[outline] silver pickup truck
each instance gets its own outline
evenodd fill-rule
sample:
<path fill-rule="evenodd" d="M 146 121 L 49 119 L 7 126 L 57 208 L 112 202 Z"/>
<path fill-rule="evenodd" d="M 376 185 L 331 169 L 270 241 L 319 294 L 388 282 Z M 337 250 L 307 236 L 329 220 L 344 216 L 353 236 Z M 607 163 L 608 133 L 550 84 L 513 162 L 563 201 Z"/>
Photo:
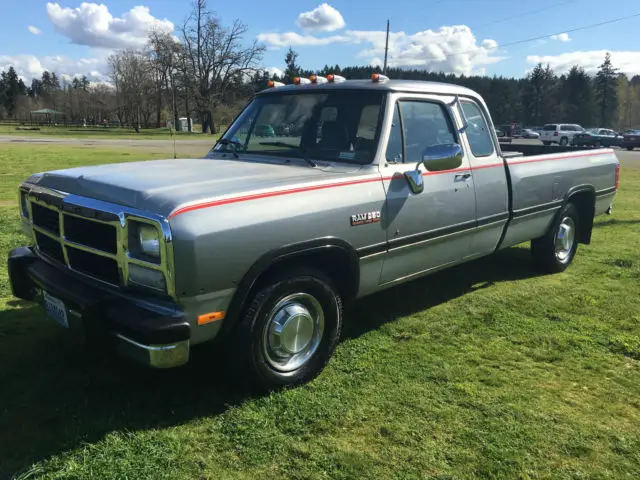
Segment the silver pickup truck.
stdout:
<path fill-rule="evenodd" d="M 476 92 L 451 84 L 394 80 L 376 74 L 366 80 L 346 80 L 337 76 L 298 79 L 291 85 L 272 84 L 256 95 L 204 158 L 137 162 L 56 170 L 32 175 L 20 187 L 20 215 L 31 244 L 11 251 L 7 262 L 14 296 L 41 303 L 49 316 L 66 328 L 83 330 L 89 339 L 107 339 L 117 351 L 155 367 L 173 367 L 189 362 L 191 346 L 214 340 L 209 347 L 225 350 L 225 368 L 233 368 L 240 377 L 267 389 L 306 382 L 320 373 L 332 355 L 342 330 L 344 304 L 406 281 L 528 241 L 535 261 L 547 272 L 562 272 L 572 261 L 579 243 L 590 243 L 594 216 L 609 212 L 618 187 L 619 163 L 613 150 L 499 144 L 486 104 Z"/>

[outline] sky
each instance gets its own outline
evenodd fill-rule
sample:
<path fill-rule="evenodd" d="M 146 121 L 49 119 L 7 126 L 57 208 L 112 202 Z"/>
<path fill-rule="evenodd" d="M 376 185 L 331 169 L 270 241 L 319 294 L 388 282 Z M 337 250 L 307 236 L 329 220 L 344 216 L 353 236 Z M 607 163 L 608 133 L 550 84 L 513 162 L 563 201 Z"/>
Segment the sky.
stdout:
<path fill-rule="evenodd" d="M 547 63 L 559 74 L 577 64 L 594 74 L 608 50 L 615 66 L 628 75 L 640 74 L 640 3 L 636 0 L 541 0 L 534 2 L 506 0 L 300 0 L 288 3 L 262 0 L 218 1 L 209 0 L 209 8 L 227 26 L 237 19 L 247 26 L 246 43 L 256 40 L 266 46 L 262 66 L 278 73 L 284 69 L 284 56 L 290 45 L 299 53 L 298 64 L 307 69 L 319 69 L 326 65 L 375 65 L 383 63 L 386 21 L 390 21 L 389 65 L 469 75 L 480 74 L 522 77 L 538 62 Z M 190 12 L 192 0 L 104 0 L 100 2 L 69 0 L 23 0 L 14 2 L 0 17 L 0 71 L 13 65 L 27 83 L 47 69 L 65 78 L 86 75 L 93 81 L 108 82 L 107 55 L 121 48 L 143 46 L 150 27 L 158 27 L 178 33 L 178 29 Z M 589 26 L 619 18 L 624 20 L 599 26 Z"/>

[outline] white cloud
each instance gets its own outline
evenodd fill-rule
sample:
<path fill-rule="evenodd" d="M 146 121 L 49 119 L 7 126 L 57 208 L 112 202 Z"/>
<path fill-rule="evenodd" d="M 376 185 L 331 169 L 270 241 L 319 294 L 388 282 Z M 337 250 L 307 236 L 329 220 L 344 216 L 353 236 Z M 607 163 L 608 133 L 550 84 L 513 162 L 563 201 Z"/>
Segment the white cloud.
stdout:
<path fill-rule="evenodd" d="M 534 65 L 541 63 L 545 65 L 549 64 L 554 71 L 559 74 L 569 71 L 572 66 L 577 65 L 582 66 L 587 73 L 594 74 L 598 71 L 598 67 L 603 63 L 607 50 L 599 50 L 597 51 L 577 51 L 564 53 L 559 55 L 545 56 L 533 55 L 527 57 L 527 63 Z M 615 68 L 619 68 L 619 72 L 629 75 L 640 75 L 640 51 L 610 51 L 612 64 Z"/>
<path fill-rule="evenodd" d="M 319 46 L 342 42 L 347 42 L 350 40 L 348 37 L 340 35 L 335 35 L 327 37 L 317 37 L 310 35 L 301 35 L 295 32 L 288 32 L 284 33 L 262 33 L 257 36 L 258 40 L 265 43 L 273 49 L 277 49 L 290 46 Z"/>
<path fill-rule="evenodd" d="M 569 33 L 559 33 L 561 34 L 551 36 L 551 39 L 556 40 L 562 42 L 567 42 L 571 41 L 571 39 L 568 34 Z"/>
<path fill-rule="evenodd" d="M 403 32 L 391 32 L 389 38 L 388 66 L 421 68 L 430 71 L 441 71 L 459 74 L 469 74 L 481 72 L 484 66 L 498 62 L 505 58 L 490 54 L 499 46 L 495 40 L 486 39 L 478 43 L 470 28 L 464 25 L 443 26 L 436 30 L 427 30 L 410 34 Z M 294 32 L 261 34 L 257 38 L 273 48 L 280 48 L 290 46 L 318 46 L 339 43 L 367 46 L 357 54 L 362 58 L 367 58 L 370 64 L 380 64 L 384 54 L 386 31 L 358 31 L 348 30 L 342 34 L 325 37 L 302 35 Z"/>
<path fill-rule="evenodd" d="M 284 71 L 279 68 L 275 67 L 268 67 L 264 70 L 266 70 L 270 76 L 274 76 L 274 75 L 279 77 L 282 78 L 284 74 Z"/>
<path fill-rule="evenodd" d="M 345 22 L 340 12 L 326 3 L 323 3 L 319 6 L 311 11 L 301 13 L 298 17 L 296 24 L 303 30 L 311 32 L 328 32 L 338 30 L 344 28 Z"/>
<path fill-rule="evenodd" d="M 30 84 L 33 78 L 39 78 L 45 70 L 56 73 L 59 78 L 69 80 L 76 76 L 79 77 L 86 75 L 89 80 L 95 82 L 104 82 L 108 79 L 106 61 L 102 58 L 88 58 L 74 59 L 64 56 L 52 56 L 38 57 L 26 54 L 12 56 L 0 55 L 0 71 L 7 70 L 10 66 L 14 67 L 18 74 L 26 84 Z"/>
<path fill-rule="evenodd" d="M 27 27 L 29 31 L 30 32 L 35 35 L 38 35 L 42 32 L 37 27 L 30 25 Z"/>
<path fill-rule="evenodd" d="M 172 22 L 166 19 L 160 20 L 151 15 L 148 7 L 137 5 L 120 17 L 113 17 L 106 5 L 93 3 L 81 3 L 80 7 L 74 8 L 62 7 L 57 3 L 47 3 L 47 13 L 56 30 L 71 40 L 75 44 L 103 48 L 114 48 L 139 47 L 143 46 L 151 29 L 158 29 L 173 31 L 174 26 Z"/>

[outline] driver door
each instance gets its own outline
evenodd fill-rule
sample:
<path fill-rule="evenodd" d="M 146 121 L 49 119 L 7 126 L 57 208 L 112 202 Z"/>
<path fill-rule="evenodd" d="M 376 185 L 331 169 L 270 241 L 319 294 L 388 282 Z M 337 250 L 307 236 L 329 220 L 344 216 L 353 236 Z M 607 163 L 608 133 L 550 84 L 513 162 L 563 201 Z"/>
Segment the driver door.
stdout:
<path fill-rule="evenodd" d="M 422 153 L 426 147 L 441 144 L 461 143 L 457 131 L 454 113 L 448 104 L 454 101 L 453 97 L 421 95 L 405 96 L 399 95 L 393 100 L 393 119 L 386 151 L 387 164 L 380 166 L 386 192 L 386 204 L 382 219 L 386 228 L 389 250 L 384 262 L 380 282 L 386 284 L 410 278 L 460 261 L 469 255 L 476 222 L 476 204 L 473 178 L 468 156 L 464 154 L 462 164 L 456 169 L 437 172 L 427 172 L 421 163 Z M 410 170 L 415 170 L 418 163 L 424 180 L 424 190 L 420 193 L 413 193 L 404 174 Z"/>

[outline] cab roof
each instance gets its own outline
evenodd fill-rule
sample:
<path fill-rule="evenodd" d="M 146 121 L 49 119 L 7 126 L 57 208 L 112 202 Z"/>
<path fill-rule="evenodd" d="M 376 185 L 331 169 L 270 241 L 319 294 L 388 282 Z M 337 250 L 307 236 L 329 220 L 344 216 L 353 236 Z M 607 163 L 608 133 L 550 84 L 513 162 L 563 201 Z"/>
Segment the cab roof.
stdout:
<path fill-rule="evenodd" d="M 319 91 L 366 89 L 393 92 L 403 92 L 433 94 L 448 95 L 456 95 L 467 96 L 482 100 L 481 96 L 476 92 L 468 88 L 458 85 L 439 82 L 412 80 L 389 80 L 377 82 L 370 80 L 364 80 L 358 79 L 332 83 L 306 84 L 297 85 L 293 84 L 268 88 L 258 93 L 259 96 L 280 93 Z"/>

